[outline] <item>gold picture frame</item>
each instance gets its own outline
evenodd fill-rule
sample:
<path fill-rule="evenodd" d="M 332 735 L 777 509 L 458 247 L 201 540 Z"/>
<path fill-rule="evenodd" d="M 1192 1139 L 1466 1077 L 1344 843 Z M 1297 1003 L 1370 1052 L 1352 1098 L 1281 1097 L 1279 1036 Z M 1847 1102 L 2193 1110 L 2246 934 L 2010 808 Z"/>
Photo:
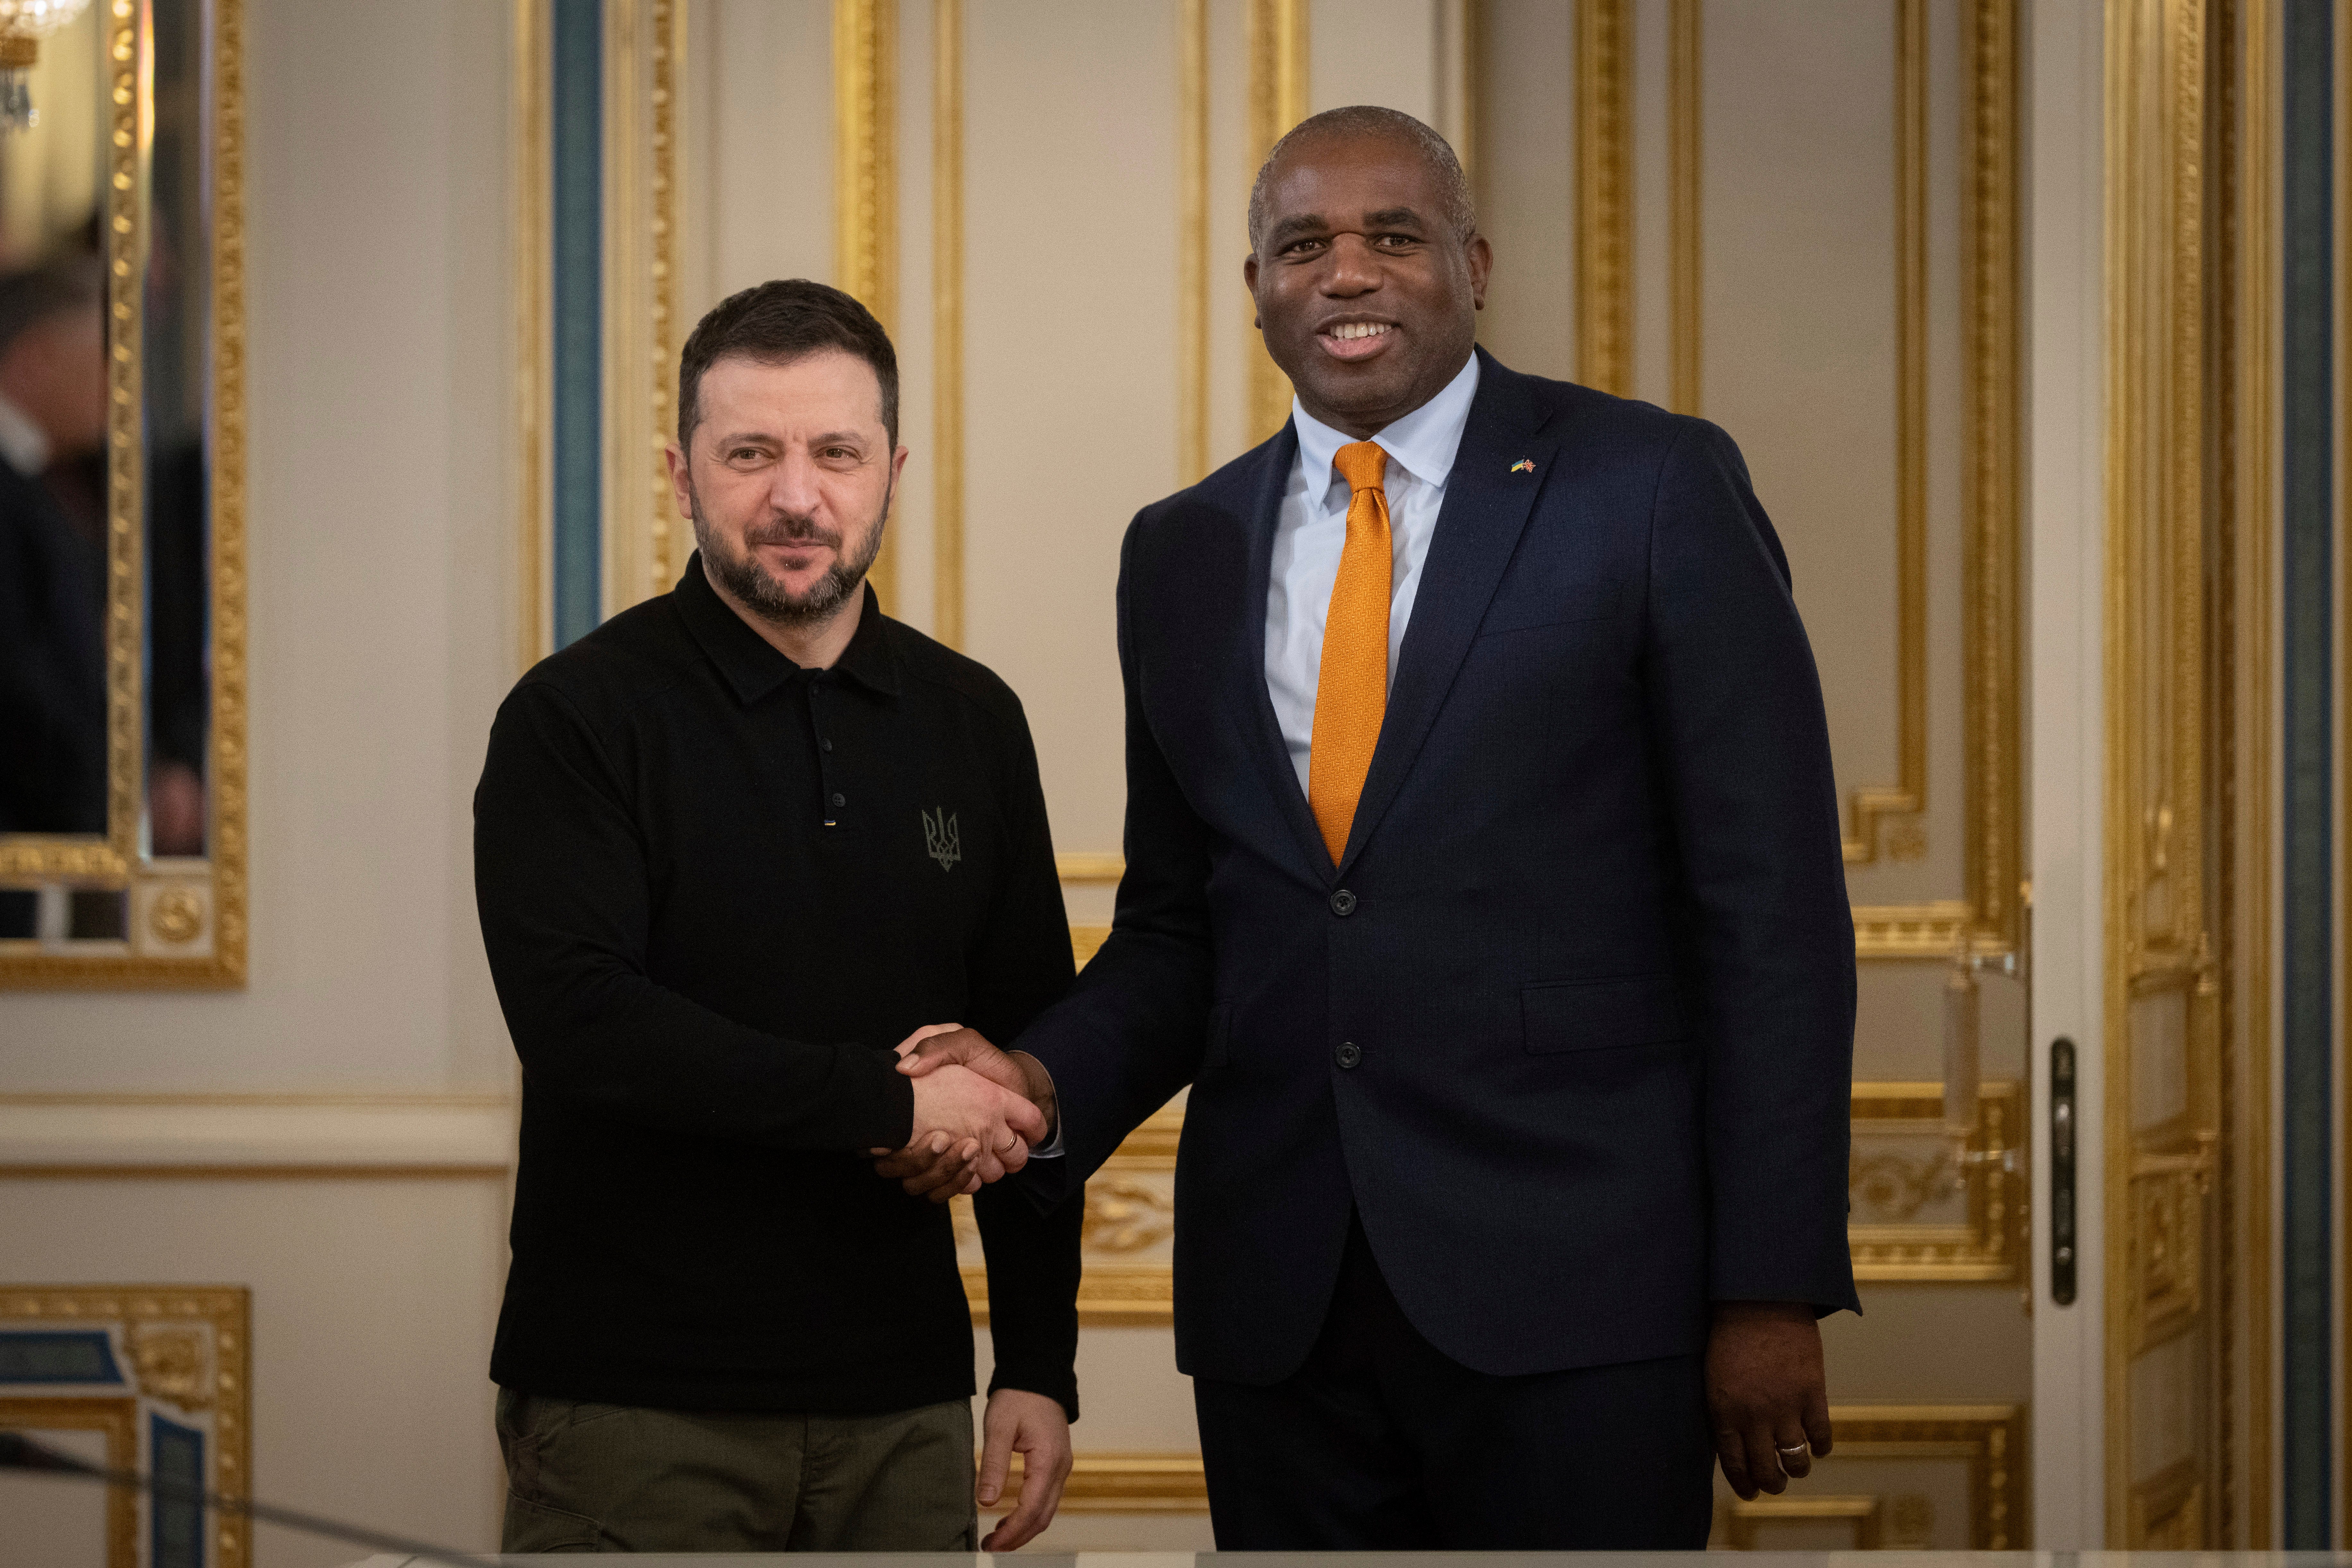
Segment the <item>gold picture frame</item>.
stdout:
<path fill-rule="evenodd" d="M 104 837 L 0 837 L 0 885 L 120 890 L 126 895 L 126 923 L 121 941 L 0 940 L 0 988 L 232 988 L 245 983 L 247 952 L 247 564 L 244 510 L 246 426 L 243 197 L 242 0 L 208 0 L 209 105 L 211 442 L 207 489 L 209 663 L 205 855 L 163 858 L 146 854 L 142 842 L 145 461 L 142 424 L 142 337 L 149 213 L 145 170 L 153 118 L 152 27 L 136 0 L 103 0 L 100 21 L 106 69 L 107 162 L 102 221 L 109 322 L 107 507 L 108 829 Z"/>

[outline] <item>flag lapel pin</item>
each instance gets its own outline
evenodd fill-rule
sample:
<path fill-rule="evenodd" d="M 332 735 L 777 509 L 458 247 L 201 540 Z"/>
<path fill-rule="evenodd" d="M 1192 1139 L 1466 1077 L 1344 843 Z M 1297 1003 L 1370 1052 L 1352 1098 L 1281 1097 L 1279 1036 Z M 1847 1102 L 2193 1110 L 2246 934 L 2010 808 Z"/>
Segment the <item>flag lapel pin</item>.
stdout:
<path fill-rule="evenodd" d="M 1536 466 L 1530 458 L 1523 458 L 1510 467 L 1508 472 L 1515 473 L 1524 472 L 1534 473 Z"/>

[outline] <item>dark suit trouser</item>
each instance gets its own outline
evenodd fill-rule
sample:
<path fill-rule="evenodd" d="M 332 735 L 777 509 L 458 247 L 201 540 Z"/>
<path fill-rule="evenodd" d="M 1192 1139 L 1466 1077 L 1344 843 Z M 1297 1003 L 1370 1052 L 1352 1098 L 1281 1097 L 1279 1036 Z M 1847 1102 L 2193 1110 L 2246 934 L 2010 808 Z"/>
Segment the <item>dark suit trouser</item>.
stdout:
<path fill-rule="evenodd" d="M 1332 1307 L 1318 1343 L 1298 1373 L 1270 1387 L 1195 1379 L 1195 1401 L 1218 1550 L 1477 1550 L 1701 1549 L 1709 1534 L 1713 1453 L 1706 1416 L 1701 1358 L 1696 1355 L 1521 1376 L 1480 1374 L 1443 1355 L 1412 1328 L 1388 1289 L 1359 1225 L 1353 1225 Z"/>

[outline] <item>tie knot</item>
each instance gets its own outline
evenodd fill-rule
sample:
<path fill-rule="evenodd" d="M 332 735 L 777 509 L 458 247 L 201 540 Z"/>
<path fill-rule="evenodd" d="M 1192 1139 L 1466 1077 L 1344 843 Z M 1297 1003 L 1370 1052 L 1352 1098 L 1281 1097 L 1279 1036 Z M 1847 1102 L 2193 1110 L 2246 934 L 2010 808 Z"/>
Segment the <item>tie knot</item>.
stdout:
<path fill-rule="evenodd" d="M 1378 444 L 1367 440 L 1343 445 L 1334 455 L 1333 467 L 1350 487 L 1351 492 L 1381 489 L 1387 455 Z"/>

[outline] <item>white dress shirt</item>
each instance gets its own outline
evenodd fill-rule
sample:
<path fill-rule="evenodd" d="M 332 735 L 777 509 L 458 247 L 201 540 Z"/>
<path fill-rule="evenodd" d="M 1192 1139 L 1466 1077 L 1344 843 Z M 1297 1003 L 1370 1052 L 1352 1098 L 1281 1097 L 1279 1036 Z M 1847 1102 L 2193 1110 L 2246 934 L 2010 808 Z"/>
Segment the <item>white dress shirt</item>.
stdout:
<path fill-rule="evenodd" d="M 1294 398 L 1292 417 L 1298 434 L 1299 452 L 1280 502 L 1268 591 L 1265 668 L 1269 694 L 1303 794 L 1308 786 L 1312 729 L 1327 614 L 1345 542 L 1350 489 L 1332 466 L 1338 449 L 1354 439 L 1312 417 Z M 1428 403 L 1382 429 L 1373 438 L 1389 456 L 1381 484 L 1389 504 L 1393 556 L 1390 626 L 1389 679 L 1392 687 L 1398 658 L 1443 500 L 1480 376 L 1475 353 L 1461 372 Z M 1047 1143 L 1032 1151 L 1031 1158 L 1058 1158 L 1066 1149 L 1058 1124 Z"/>
<path fill-rule="evenodd" d="M 52 453 L 47 435 L 14 404 L 0 397 L 0 460 L 25 479 L 37 478 L 49 463 Z"/>
<path fill-rule="evenodd" d="M 1307 790 L 1314 716 L 1328 609 L 1346 539 L 1350 488 L 1332 466 L 1337 451 L 1353 438 L 1313 418 L 1294 397 L 1292 417 L 1298 437 L 1298 456 L 1282 496 L 1272 554 L 1265 645 L 1265 675 L 1272 704 L 1302 792 Z M 1460 373 L 1431 400 L 1371 437 L 1388 455 L 1383 481 L 1391 530 L 1392 568 L 1388 669 L 1391 687 L 1444 493 L 1479 380 L 1479 363 L 1475 353 Z"/>

